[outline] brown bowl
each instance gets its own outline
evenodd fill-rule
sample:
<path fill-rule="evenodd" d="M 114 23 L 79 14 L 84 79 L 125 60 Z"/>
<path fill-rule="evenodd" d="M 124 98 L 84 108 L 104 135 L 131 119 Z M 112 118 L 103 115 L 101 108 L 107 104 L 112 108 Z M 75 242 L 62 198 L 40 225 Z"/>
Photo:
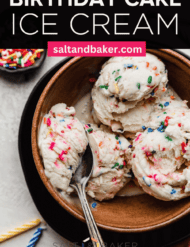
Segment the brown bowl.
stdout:
<path fill-rule="evenodd" d="M 44 167 L 39 152 L 37 141 L 38 131 L 43 115 L 48 112 L 53 105 L 63 102 L 70 106 L 72 106 L 76 104 L 78 100 L 91 90 L 93 84 L 89 82 L 89 79 L 95 77 L 100 70 L 102 65 L 108 58 L 96 57 L 97 58 L 90 57 L 86 58 L 82 57 L 75 57 L 67 63 L 54 75 L 45 88 L 41 96 L 37 105 L 33 120 L 32 131 L 32 149 L 35 162 L 38 172 L 45 186 L 53 197 L 61 206 L 78 219 L 85 222 L 82 209 L 76 205 L 70 203 L 61 197 L 57 191 L 52 186 L 46 177 L 44 171 Z M 167 202 L 156 199 L 146 194 L 142 195 L 129 197 L 116 197 L 112 200 L 100 203 L 98 203 L 98 207 L 92 212 L 99 227 L 109 230 L 121 232 L 140 232 L 155 229 L 169 224 L 181 218 L 190 212 L 190 198 L 186 198 L 178 201 L 171 201 Z M 182 99 L 187 99 L 190 103 L 190 61 L 176 52 L 168 49 L 166 50 L 160 49 L 162 50 L 146 50 L 149 52 L 161 58 L 165 64 L 169 72 L 169 82 Z"/>

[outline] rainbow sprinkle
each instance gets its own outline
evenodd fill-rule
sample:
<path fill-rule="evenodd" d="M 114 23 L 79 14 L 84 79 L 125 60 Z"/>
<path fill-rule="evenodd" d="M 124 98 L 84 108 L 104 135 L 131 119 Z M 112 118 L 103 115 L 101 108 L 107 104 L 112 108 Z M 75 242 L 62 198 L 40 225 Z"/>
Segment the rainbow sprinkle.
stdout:
<path fill-rule="evenodd" d="M 93 129 L 91 128 L 86 130 L 90 133 L 94 132 L 93 131 Z"/>
<path fill-rule="evenodd" d="M 149 76 L 148 79 L 148 84 L 151 84 L 152 80 L 152 76 Z"/>
<path fill-rule="evenodd" d="M 119 163 L 115 163 L 115 165 L 110 169 L 113 169 L 117 167 L 118 165 L 119 167 Z"/>
<path fill-rule="evenodd" d="M 109 86 L 104 85 L 100 85 L 99 88 L 105 88 L 107 91 L 108 87 Z"/>
<path fill-rule="evenodd" d="M 115 82 L 114 85 L 117 95 L 119 92 L 119 88 L 117 84 Z"/>
<path fill-rule="evenodd" d="M 91 206 L 93 207 L 91 208 L 96 208 L 97 204 L 96 202 L 93 202 Z"/>
<path fill-rule="evenodd" d="M 148 129 L 149 134 L 151 132 L 153 132 L 153 129 L 149 128 Z"/>
<path fill-rule="evenodd" d="M 114 80 L 117 81 L 123 77 L 121 76 L 119 76 Z"/>
<path fill-rule="evenodd" d="M 169 105 L 169 102 L 165 102 L 164 105 L 165 107 Z"/>
<path fill-rule="evenodd" d="M 136 85 L 139 90 L 140 88 L 140 83 L 136 83 L 138 84 Z"/>
<path fill-rule="evenodd" d="M 168 137 L 170 136 L 165 136 L 165 137 L 168 141 L 172 141 L 172 138 Z"/>
<path fill-rule="evenodd" d="M 174 189 L 172 189 L 171 194 L 175 194 L 176 192 L 176 190 Z"/>
<path fill-rule="evenodd" d="M 132 68 L 133 66 L 133 64 L 124 64 L 124 68 Z"/>
<path fill-rule="evenodd" d="M 35 64 L 35 59 L 39 59 L 41 57 L 41 53 L 44 52 L 44 49 L 0 49 L 0 66 L 3 67 L 10 69 L 14 69 L 28 67 L 33 66 L 31 65 Z"/>
<path fill-rule="evenodd" d="M 51 126 L 51 121 L 49 117 L 47 120 L 47 125 L 50 126 Z"/>

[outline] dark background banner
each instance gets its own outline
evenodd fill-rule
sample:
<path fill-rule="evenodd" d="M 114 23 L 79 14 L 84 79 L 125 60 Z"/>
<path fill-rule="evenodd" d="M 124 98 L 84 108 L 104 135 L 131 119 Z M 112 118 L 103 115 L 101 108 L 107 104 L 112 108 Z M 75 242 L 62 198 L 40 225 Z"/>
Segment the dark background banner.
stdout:
<path fill-rule="evenodd" d="M 164 0 L 169 6 L 164 6 L 160 0 L 144 1 L 145 2 L 151 2 L 155 5 L 160 1 L 160 6 L 150 6 L 150 3 L 143 6 L 138 6 L 132 7 L 126 4 L 125 0 L 113 0 L 115 6 L 109 6 L 109 0 L 102 0 L 105 6 L 100 6 L 97 4 L 89 7 L 90 1 L 84 6 L 69 6 L 69 0 L 62 0 L 62 6 L 58 6 L 58 0 L 52 0 L 54 6 L 48 6 L 49 0 L 41 0 L 42 6 L 38 6 L 37 1 L 34 7 L 24 5 L 25 0 L 23 0 L 23 5 L 14 7 L 10 5 L 10 0 L 1 0 L 0 19 L 0 48 L 47 48 L 47 41 L 134 41 L 146 41 L 149 48 L 190 48 L 190 21 L 189 6 L 190 4 L 188 0 L 173 0 L 174 3 L 181 3 L 181 6 L 170 6 L 171 1 Z M 160 22 L 160 35 L 158 32 L 158 14 L 159 14 L 168 25 L 177 13 L 178 17 L 178 33 L 176 36 L 176 18 L 172 23 L 168 29 L 161 20 Z M 106 23 L 108 20 L 105 15 L 109 16 L 109 23 L 106 26 L 107 32 L 101 27 L 96 27 L 93 34 L 93 18 L 94 14 L 102 14 L 96 17 L 96 24 Z M 45 25 L 45 33 L 57 33 L 57 35 L 43 35 L 43 14 L 57 14 L 50 16 L 45 16 L 45 23 L 56 23 L 56 25 Z M 116 18 L 118 23 L 128 23 L 128 25 L 117 25 L 117 32 L 123 33 L 117 36 L 114 31 L 114 14 L 122 14 Z M 73 22 L 73 28 L 79 33 L 89 31 L 84 35 L 78 35 L 73 32 L 70 26 L 71 19 L 78 13 L 82 13 L 87 16 L 81 15 L 76 17 Z M 23 30 L 28 33 L 39 32 L 34 35 L 28 35 L 24 34 L 19 25 L 21 18 L 28 13 L 36 14 L 27 16 L 23 19 L 22 26 Z M 142 15 L 143 13 L 146 18 L 153 34 L 151 34 L 150 29 L 137 29 L 134 35 L 135 28 L 142 17 L 139 27 L 147 27 L 147 23 Z M 15 16 L 15 33 L 13 36 L 13 13 Z M 139 5 L 142 0 L 130 0 L 131 3 L 139 2 Z M 27 0 L 30 6 L 32 0 Z M 14 0 L 15 4 L 20 0 Z M 82 3 L 85 0 L 77 0 Z"/>

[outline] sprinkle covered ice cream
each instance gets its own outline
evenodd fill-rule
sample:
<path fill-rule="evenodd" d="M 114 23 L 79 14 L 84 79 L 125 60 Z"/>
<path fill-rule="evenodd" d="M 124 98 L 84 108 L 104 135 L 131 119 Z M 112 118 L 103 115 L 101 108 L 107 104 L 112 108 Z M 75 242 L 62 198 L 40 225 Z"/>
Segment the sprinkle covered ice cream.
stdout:
<path fill-rule="evenodd" d="M 92 124 L 84 125 L 88 135 L 88 139 L 91 147 L 94 154 L 94 166 L 92 175 L 88 183 L 86 190 L 89 195 L 94 198 L 100 201 L 109 199 L 113 198 L 122 187 L 130 180 L 131 174 L 129 173 L 130 169 L 129 161 L 131 153 L 130 144 L 125 137 L 112 132 L 108 127 L 101 125 L 100 128 L 96 125 Z"/>
<path fill-rule="evenodd" d="M 157 110 L 152 117 L 151 127 L 147 128 L 144 133 L 137 133 L 136 137 L 133 143 L 134 149 L 132 157 L 132 168 L 135 175 L 144 191 L 157 198 L 163 200 L 178 200 L 190 195 L 190 171 L 189 167 L 190 157 L 190 111 L 186 105 L 186 102 L 173 100 L 160 103 L 158 106 Z"/>
<path fill-rule="evenodd" d="M 126 119 L 125 114 L 131 109 L 137 106 L 144 104 L 144 100 L 154 101 L 154 99 L 160 97 L 162 93 L 166 91 L 166 85 L 168 81 L 167 71 L 163 62 L 155 56 L 147 53 L 145 57 L 135 57 L 131 58 L 121 57 L 116 57 L 112 58 L 106 62 L 103 66 L 100 76 L 92 90 L 92 95 L 94 110 L 97 117 L 102 123 L 111 127 L 115 132 L 117 124 L 119 132 L 128 131 L 124 124 Z"/>
<path fill-rule="evenodd" d="M 69 107 L 65 104 L 58 104 L 53 106 L 49 112 L 49 113 L 44 116 L 40 127 L 38 143 L 41 155 L 42 156 L 45 169 L 45 173 L 47 177 L 50 181 L 52 185 L 62 193 L 70 194 L 73 190 L 69 185 L 73 174 L 78 166 L 80 157 L 85 150 L 88 142 L 85 131 L 81 123 L 75 116 L 75 111 L 74 107 Z"/>
<path fill-rule="evenodd" d="M 45 169 L 45 174 L 53 186 L 62 194 L 69 194 L 74 190 L 69 186 L 71 178 L 78 166 L 80 158 L 89 142 L 92 150 L 94 159 L 92 175 L 88 182 L 86 189 L 87 194 L 94 199 L 99 201 L 110 200 L 127 188 L 126 184 L 135 176 L 135 182 L 147 193 L 161 200 L 168 201 L 181 199 L 190 195 L 190 111 L 186 101 L 182 101 L 172 89 L 167 85 L 168 81 L 167 71 L 163 62 L 155 56 L 147 53 L 145 57 L 128 58 L 124 57 L 115 57 L 110 59 L 103 65 L 101 73 L 92 90 L 93 118 L 92 123 L 83 120 L 83 124 L 76 118 L 74 107 L 68 107 L 64 104 L 56 104 L 43 118 L 40 129 L 38 142 Z"/>

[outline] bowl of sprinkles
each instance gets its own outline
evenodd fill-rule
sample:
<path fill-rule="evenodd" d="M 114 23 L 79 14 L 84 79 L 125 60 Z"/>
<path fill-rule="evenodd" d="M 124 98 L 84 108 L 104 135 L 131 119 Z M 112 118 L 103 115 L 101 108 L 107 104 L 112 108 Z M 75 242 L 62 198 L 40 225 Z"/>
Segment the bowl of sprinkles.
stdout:
<path fill-rule="evenodd" d="M 0 49 L 0 70 L 6 71 L 11 73 L 27 71 L 31 69 L 39 68 L 42 64 L 44 61 L 46 57 L 46 50 L 42 49 Z"/>
<path fill-rule="evenodd" d="M 190 86 L 189 82 L 190 74 L 190 61 L 175 51 L 167 49 L 148 49 L 149 56 L 145 56 L 150 60 L 138 61 L 137 68 L 134 60 L 127 58 L 121 61 L 121 57 L 108 58 L 104 57 L 74 57 L 56 72 L 44 89 L 36 106 L 32 126 L 32 150 L 35 164 L 40 177 L 52 197 L 66 210 L 79 220 L 85 222 L 83 211 L 76 197 L 72 197 L 71 190 L 61 181 L 67 181 L 64 174 L 69 174 L 73 171 L 68 163 L 72 161 L 72 157 L 76 157 L 74 148 L 67 148 L 71 141 L 78 147 L 79 134 L 71 135 L 73 126 L 66 121 L 75 121 L 71 116 L 71 105 L 76 109 L 75 117 L 84 123 L 88 133 L 89 140 L 93 143 L 95 157 L 98 165 L 87 187 L 88 200 L 98 227 L 115 232 L 132 233 L 154 230 L 168 225 L 180 219 L 190 213 L 190 161 L 187 155 L 190 150 L 190 132 L 189 128 L 190 110 L 190 103 L 186 106 L 186 101 L 190 102 Z M 95 116 L 94 121 L 103 123 L 102 127 L 95 127 L 91 117 L 92 103 Z M 43 133 L 43 140 L 40 146 L 46 148 L 42 152 L 38 145 L 39 133 Z M 124 96 L 124 79 L 129 81 L 127 89 Z M 60 110 L 61 102 L 67 105 L 66 110 Z M 134 108 L 129 109 L 134 101 L 136 101 Z M 105 73 L 102 72 L 102 65 L 106 65 L 103 68 Z M 48 121 L 45 114 L 49 114 Z M 152 54 L 158 58 L 153 59 Z M 81 146 L 84 142 L 80 141 Z"/>

